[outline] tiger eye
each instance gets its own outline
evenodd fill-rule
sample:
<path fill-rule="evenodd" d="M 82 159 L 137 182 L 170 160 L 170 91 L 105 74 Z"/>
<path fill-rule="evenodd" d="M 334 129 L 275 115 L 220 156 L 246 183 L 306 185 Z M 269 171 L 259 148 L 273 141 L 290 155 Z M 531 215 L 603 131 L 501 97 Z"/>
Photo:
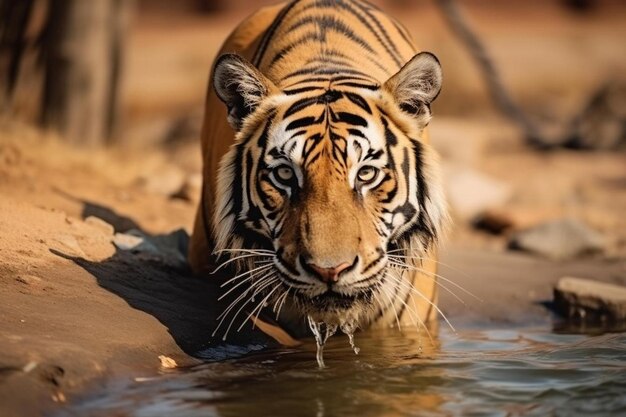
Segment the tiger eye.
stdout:
<path fill-rule="evenodd" d="M 294 176 L 294 173 L 292 168 L 286 165 L 282 165 L 277 167 L 274 169 L 274 174 L 277 180 L 281 182 L 286 183 L 290 182 Z"/>
<path fill-rule="evenodd" d="M 357 173 L 357 180 L 363 184 L 367 184 L 371 183 L 376 179 L 378 171 L 378 169 L 374 167 L 370 166 L 365 166 L 361 168 L 360 168 L 358 172 Z"/>

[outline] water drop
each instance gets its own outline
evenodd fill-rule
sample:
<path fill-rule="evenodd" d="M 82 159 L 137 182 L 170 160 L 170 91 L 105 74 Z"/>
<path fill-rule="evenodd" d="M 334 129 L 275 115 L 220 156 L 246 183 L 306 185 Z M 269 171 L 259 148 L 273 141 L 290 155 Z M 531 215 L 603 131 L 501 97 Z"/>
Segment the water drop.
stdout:
<path fill-rule="evenodd" d="M 336 331 L 338 326 L 336 324 L 332 325 L 324 322 L 316 322 L 311 316 L 307 316 L 309 326 L 314 335 L 316 341 L 317 349 L 316 357 L 319 368 L 325 368 L 323 357 L 323 352 L 324 346 L 329 337 L 333 335 Z"/>
<path fill-rule="evenodd" d="M 358 355 L 360 351 L 360 348 L 356 347 L 354 341 L 354 332 L 355 332 L 357 327 L 358 327 L 355 321 L 351 321 L 353 322 L 347 322 L 343 323 L 340 327 L 341 331 L 348 336 L 349 342 L 351 347 L 355 354 L 356 355 Z"/>

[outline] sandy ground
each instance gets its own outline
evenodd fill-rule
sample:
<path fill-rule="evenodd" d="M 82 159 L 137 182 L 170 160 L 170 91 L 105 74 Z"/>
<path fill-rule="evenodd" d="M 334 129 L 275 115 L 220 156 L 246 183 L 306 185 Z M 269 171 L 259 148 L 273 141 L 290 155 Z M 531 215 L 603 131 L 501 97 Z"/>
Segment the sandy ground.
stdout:
<path fill-rule="evenodd" d="M 213 310 L 211 281 L 190 277 L 184 265 L 156 256 L 117 249 L 113 243 L 114 233 L 137 229 L 154 237 L 169 238 L 179 229 L 191 231 L 200 167 L 197 132 L 208 69 L 221 40 L 241 15 L 215 17 L 142 16 L 132 34 L 124 103 L 126 126 L 118 144 L 106 150 L 79 150 L 66 147 L 57 137 L 39 132 L 12 117 L 0 118 L 0 349 L 0 415 L 5 416 L 30 416 L 72 400 L 74 394 L 86 389 L 97 389 L 117 377 L 153 375 L 163 371 L 159 356 L 172 357 L 180 366 L 197 362 L 191 355 L 211 343 Z M 554 282 L 567 274 L 626 285 L 626 158 L 623 152 L 534 152 L 523 145 L 516 130 L 495 115 L 473 66 L 432 7 L 422 4 L 417 15 L 399 14 L 408 23 L 420 20 L 420 26 L 408 24 L 426 48 L 438 52 L 447 71 L 447 81 L 432 124 L 433 141 L 444 157 L 446 172 L 460 168 L 476 170 L 506 185 L 511 195 L 496 208 L 510 214 L 526 227 L 553 218 L 571 217 L 582 220 L 607 238 L 605 253 L 557 262 L 506 250 L 508 235 L 489 235 L 472 228 L 468 219 L 455 214 L 456 224 L 442 256 L 441 274 L 476 295 L 482 302 L 455 290 L 467 305 L 442 290 L 441 307 L 456 326 L 545 323 L 553 317 L 540 303 L 550 299 Z M 587 94 L 608 77 L 626 73 L 626 57 L 623 53 L 624 10 L 600 10 L 588 19 L 563 14 L 554 4 L 538 10 L 476 6 L 470 15 L 479 26 L 514 93 L 547 127 L 580 109 Z M 21 93 L 14 104 L 14 114 L 28 114 L 36 97 Z M 185 182 L 190 186 L 184 199 L 172 197 Z"/>

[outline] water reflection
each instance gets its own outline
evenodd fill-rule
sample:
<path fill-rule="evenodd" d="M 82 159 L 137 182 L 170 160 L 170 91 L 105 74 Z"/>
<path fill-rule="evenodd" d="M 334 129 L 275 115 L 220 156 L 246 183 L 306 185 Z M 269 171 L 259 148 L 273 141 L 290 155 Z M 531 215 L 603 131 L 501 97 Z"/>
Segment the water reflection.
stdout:
<path fill-rule="evenodd" d="M 554 334 L 542 329 L 477 330 L 454 334 L 442 328 L 439 337 L 432 341 L 424 334 L 408 331 L 402 335 L 393 330 L 359 333 L 355 336 L 362 352 L 355 356 L 345 336 L 332 337 L 327 344 L 325 354 L 327 369 L 318 369 L 315 360 L 315 344 L 312 340 L 297 349 L 283 349 L 255 352 L 239 358 L 215 362 L 165 375 L 154 380 L 121 384 L 82 400 L 60 415 L 121 416 L 251 416 L 260 415 L 283 416 L 364 416 L 523 415 L 617 415 L 626 409 L 626 334 L 608 334 L 595 336 Z"/>

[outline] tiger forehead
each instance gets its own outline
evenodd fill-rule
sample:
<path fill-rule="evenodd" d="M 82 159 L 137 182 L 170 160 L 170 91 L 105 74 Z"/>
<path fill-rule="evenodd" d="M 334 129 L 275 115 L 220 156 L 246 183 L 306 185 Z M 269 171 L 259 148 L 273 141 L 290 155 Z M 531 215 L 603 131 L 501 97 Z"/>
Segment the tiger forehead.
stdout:
<path fill-rule="evenodd" d="M 369 141 L 378 142 L 375 138 L 381 134 L 377 121 L 379 116 L 376 104 L 372 99 L 377 97 L 373 94 L 365 95 L 354 92 L 331 89 L 324 90 L 318 89 L 316 94 L 300 95 L 284 104 L 277 112 L 282 115 L 279 122 L 274 124 L 274 131 L 271 142 L 273 146 L 290 149 L 296 142 L 304 140 L 328 143 L 340 139 L 345 140 L 349 136 Z M 376 143 L 369 143 L 370 147 Z"/>

